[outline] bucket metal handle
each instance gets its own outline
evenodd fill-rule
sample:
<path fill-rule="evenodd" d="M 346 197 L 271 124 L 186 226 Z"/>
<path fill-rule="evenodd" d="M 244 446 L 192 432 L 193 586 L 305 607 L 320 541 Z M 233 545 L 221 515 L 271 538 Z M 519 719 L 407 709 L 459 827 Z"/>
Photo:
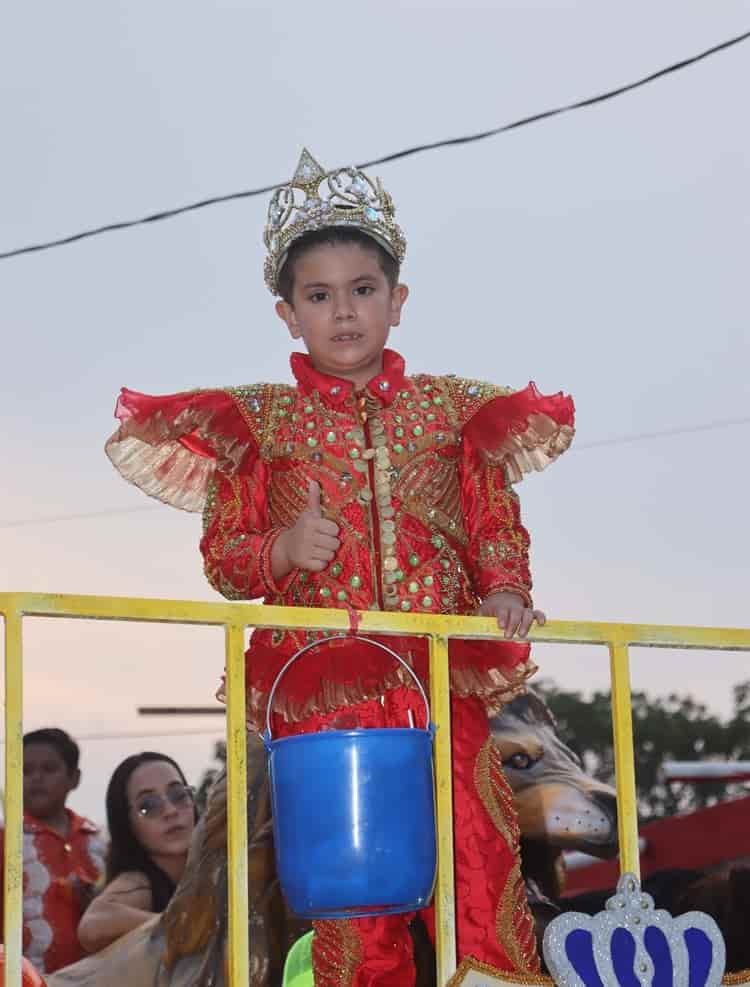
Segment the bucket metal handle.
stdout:
<path fill-rule="evenodd" d="M 299 649 L 283 666 L 278 673 L 272 685 L 269 695 L 266 714 L 266 730 L 264 736 L 264 741 L 269 744 L 271 740 L 271 717 L 275 693 L 282 678 L 291 665 L 297 661 L 303 654 L 313 649 L 337 640 L 355 640 L 378 648 L 394 658 L 410 675 L 425 705 L 426 713 L 426 721 L 431 732 L 434 730 L 430 720 L 430 707 L 425 691 L 417 675 L 408 663 L 395 651 L 381 642 L 370 638 L 345 634 L 337 634 L 311 642 Z"/>

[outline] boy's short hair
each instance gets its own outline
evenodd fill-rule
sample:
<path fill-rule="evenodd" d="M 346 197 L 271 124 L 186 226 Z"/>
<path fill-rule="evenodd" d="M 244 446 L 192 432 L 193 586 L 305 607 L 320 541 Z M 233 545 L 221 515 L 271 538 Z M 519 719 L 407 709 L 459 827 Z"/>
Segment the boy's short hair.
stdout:
<path fill-rule="evenodd" d="M 45 744 L 54 748 L 60 755 L 71 774 L 78 770 L 80 751 L 79 747 L 69 734 L 58 728 L 43 728 L 24 734 L 23 739 L 23 747 L 33 744 Z"/>
<path fill-rule="evenodd" d="M 294 270 L 297 260 L 309 250 L 322 244 L 334 245 L 341 244 L 355 244 L 375 254 L 379 265 L 392 289 L 399 281 L 400 263 L 372 237 L 356 228 L 332 226 L 303 234 L 291 243 L 286 259 L 277 276 L 278 293 L 287 303 L 291 303 L 294 284 Z"/>

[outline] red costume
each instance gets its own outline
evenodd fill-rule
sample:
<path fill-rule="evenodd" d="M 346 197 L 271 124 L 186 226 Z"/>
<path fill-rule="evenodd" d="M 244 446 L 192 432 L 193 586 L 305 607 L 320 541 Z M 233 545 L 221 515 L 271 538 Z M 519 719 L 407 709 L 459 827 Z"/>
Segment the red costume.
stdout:
<path fill-rule="evenodd" d="M 453 376 L 405 375 L 402 357 L 385 349 L 382 372 L 357 393 L 350 382 L 318 373 L 307 356 L 294 353 L 291 364 L 298 385 L 266 384 L 152 397 L 123 389 L 117 410 L 121 425 L 106 447 L 119 472 L 151 495 L 186 510 L 204 510 L 203 554 L 208 581 L 228 599 L 263 599 L 272 604 L 467 614 L 494 591 L 513 590 L 530 603 L 527 532 L 521 524 L 517 497 L 510 485 L 531 469 L 541 469 L 567 448 L 573 435 L 573 404 L 568 396 L 542 396 L 532 384 L 518 392 Z M 503 969 L 534 970 L 537 964 L 533 930 L 518 866 L 517 831 L 511 796 L 490 738 L 486 716 L 518 691 L 532 670 L 527 644 L 496 641 L 450 643 L 459 952 Z M 314 652 L 296 665 L 273 704 L 278 734 L 329 726 L 397 722 L 406 682 L 380 655 L 347 641 Z M 317 924 L 314 951 L 317 984 L 405 987 L 414 979 L 408 930 L 403 915 Z M 270 570 L 273 540 L 305 510 L 310 479 L 321 485 L 323 515 L 338 524 L 342 543 L 334 561 L 321 573 L 294 570 L 277 585 Z M 305 631 L 255 630 L 247 654 L 249 721 L 262 727 L 268 691 L 283 663 L 310 639 Z M 428 672 L 426 641 L 388 638 L 388 643 L 410 660 L 424 683 Z"/>
<path fill-rule="evenodd" d="M 66 809 L 69 820 L 68 834 L 64 836 L 28 813 L 24 813 L 23 836 L 23 952 L 41 973 L 51 973 L 78 961 L 84 954 L 77 935 L 79 921 L 104 870 L 104 846 L 99 829 L 93 822 Z M 4 857 L 4 833 L 0 830 L 0 860 Z M 0 901 L 0 921 L 2 910 Z"/>

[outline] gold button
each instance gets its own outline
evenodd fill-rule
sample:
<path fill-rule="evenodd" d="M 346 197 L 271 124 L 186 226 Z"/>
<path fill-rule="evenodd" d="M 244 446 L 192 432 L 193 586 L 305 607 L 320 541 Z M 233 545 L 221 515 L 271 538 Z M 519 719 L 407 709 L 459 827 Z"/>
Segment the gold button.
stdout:
<path fill-rule="evenodd" d="M 398 562 L 396 558 L 392 557 L 387 557 L 384 561 L 383 565 L 385 570 L 391 572 L 395 570 L 398 566 Z"/>
<path fill-rule="evenodd" d="M 365 489 L 360 490 L 358 495 L 359 499 L 367 503 L 371 502 L 373 498 L 373 494 L 371 490 L 367 488 L 363 488 Z"/>

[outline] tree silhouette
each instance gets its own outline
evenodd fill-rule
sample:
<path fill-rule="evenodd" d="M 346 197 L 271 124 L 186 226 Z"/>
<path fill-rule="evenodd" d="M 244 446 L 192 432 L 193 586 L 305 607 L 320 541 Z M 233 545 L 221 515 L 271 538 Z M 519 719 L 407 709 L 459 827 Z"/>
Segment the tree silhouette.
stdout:
<path fill-rule="evenodd" d="M 651 698 L 644 692 L 632 692 L 632 702 L 636 783 L 640 814 L 644 819 L 696 809 L 748 791 L 745 784 L 719 781 L 696 784 L 664 782 L 659 769 L 665 760 L 698 761 L 746 759 L 750 757 L 750 681 L 734 686 L 733 716 L 723 723 L 701 703 L 690 697 L 673 693 L 665 698 Z M 543 680 L 533 686 L 541 694 L 557 719 L 560 736 L 582 759 L 587 770 L 600 780 L 614 785 L 614 756 L 611 719 L 611 692 L 595 692 L 590 699 L 584 699 L 581 693 L 562 690 L 553 682 Z"/>

